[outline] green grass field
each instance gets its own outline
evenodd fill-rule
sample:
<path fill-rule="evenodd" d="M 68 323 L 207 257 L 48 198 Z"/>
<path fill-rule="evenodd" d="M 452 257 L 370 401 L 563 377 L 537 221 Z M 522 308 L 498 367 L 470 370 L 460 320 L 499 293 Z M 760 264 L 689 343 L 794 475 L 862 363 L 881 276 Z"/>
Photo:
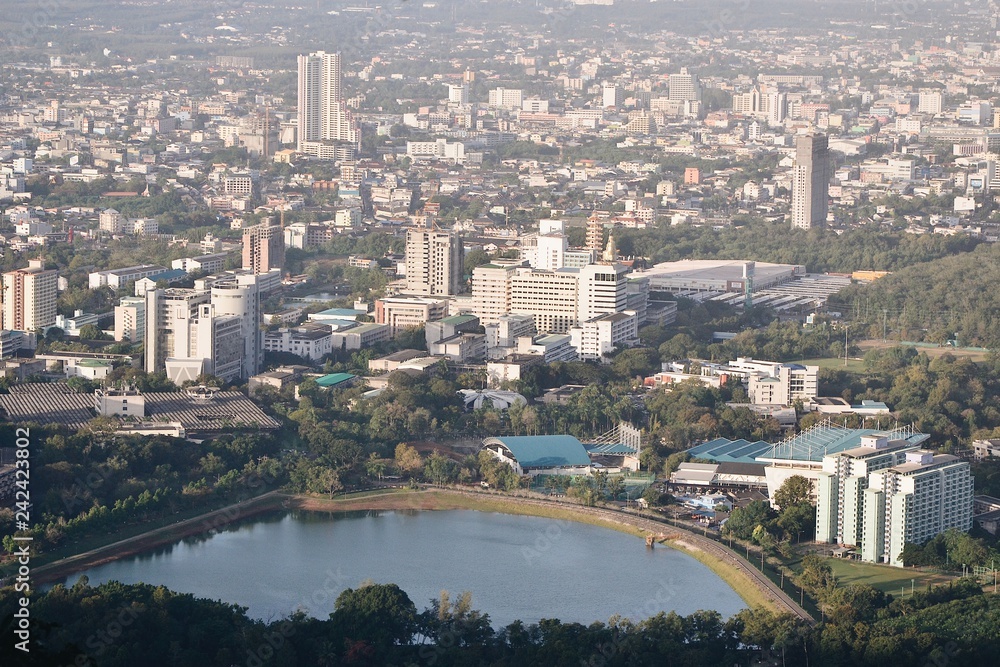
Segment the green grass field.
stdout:
<path fill-rule="evenodd" d="M 951 581 L 954 577 L 917 570 L 865 563 L 837 558 L 826 559 L 842 587 L 854 583 L 867 584 L 884 592 L 899 596 L 902 590 L 905 597 L 910 595 L 912 579 L 913 588 L 918 591 L 926 590 L 928 585 L 939 585 Z"/>

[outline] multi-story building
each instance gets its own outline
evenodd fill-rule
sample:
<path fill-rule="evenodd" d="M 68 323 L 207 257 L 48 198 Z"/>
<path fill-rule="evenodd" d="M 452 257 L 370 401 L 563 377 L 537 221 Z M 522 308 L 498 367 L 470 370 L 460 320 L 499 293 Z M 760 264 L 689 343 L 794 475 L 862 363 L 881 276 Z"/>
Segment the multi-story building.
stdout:
<path fill-rule="evenodd" d="M 114 339 L 120 341 L 137 342 L 144 339 L 145 333 L 145 297 L 123 297 L 115 308 L 115 318 Z"/>
<path fill-rule="evenodd" d="M 578 278 L 577 272 L 567 269 L 552 271 L 527 268 L 517 268 L 509 279 L 510 313 L 533 315 L 538 332 L 565 333 L 578 321 L 578 302 L 577 298 Z M 474 299 L 478 300 L 479 296 L 474 294 Z"/>
<path fill-rule="evenodd" d="M 426 230 L 409 230 L 407 234 L 405 259 L 407 292 L 416 295 L 436 296 L 441 295 L 457 295 L 460 289 L 464 269 L 463 264 L 464 257 L 462 241 L 459 235 L 449 232 Z"/>
<path fill-rule="evenodd" d="M 691 73 L 685 68 L 681 68 L 679 73 L 669 75 L 668 84 L 668 95 L 670 100 L 700 100 L 700 87 L 696 76 Z"/>
<path fill-rule="evenodd" d="M 176 288 L 148 290 L 145 295 L 145 308 L 146 322 L 144 342 L 144 369 L 150 373 L 165 369 L 167 359 L 188 356 L 190 344 L 192 323 L 199 316 L 199 306 L 209 303 L 211 294 L 207 291 Z"/>
<path fill-rule="evenodd" d="M 828 211 L 828 186 L 830 178 L 830 160 L 827 137 L 823 134 L 810 134 L 796 137 L 795 165 L 793 169 L 791 213 L 792 228 L 806 229 L 824 225 L 826 220 Z"/>
<path fill-rule="evenodd" d="M 56 317 L 56 305 L 58 274 L 55 270 L 45 270 L 42 260 L 29 260 L 29 267 L 8 272 L 3 274 L 3 301 L 1 329 L 30 332 L 34 332 L 54 324 Z"/>
<path fill-rule="evenodd" d="M 601 315 L 582 322 L 570 330 L 571 342 L 581 360 L 597 360 L 614 351 L 616 347 L 627 347 L 638 343 L 637 316 L 632 310 Z"/>
<path fill-rule="evenodd" d="M 523 91 L 520 89 L 510 89 L 499 87 L 488 92 L 488 105 L 491 107 L 514 110 L 522 108 L 523 98 Z"/>
<path fill-rule="evenodd" d="M 190 274 L 207 273 L 215 273 L 223 270 L 229 253 L 214 253 L 193 257 L 177 259 L 172 261 L 171 266 L 175 270 L 180 269 Z"/>
<path fill-rule="evenodd" d="M 263 274 L 273 269 L 282 269 L 284 262 L 284 240 L 281 226 L 265 222 L 243 230 L 242 267 L 256 274 Z"/>
<path fill-rule="evenodd" d="M 381 342 L 389 341 L 391 331 L 387 325 L 375 323 L 363 323 L 349 328 L 336 330 L 332 334 L 332 350 L 356 350 L 371 346 Z"/>
<path fill-rule="evenodd" d="M 823 457 L 822 471 L 818 472 L 815 487 L 817 503 L 816 509 L 817 513 L 816 538 L 817 542 L 858 546 L 862 545 L 864 521 L 863 510 L 863 494 L 868 487 L 870 474 L 905 462 L 907 452 L 916 451 L 919 447 L 905 439 L 889 440 L 885 433 L 875 433 L 861 437 L 860 446 Z"/>
<path fill-rule="evenodd" d="M 615 263 L 589 264 L 578 270 L 577 277 L 578 281 L 577 298 L 578 308 L 577 321 L 584 322 L 601 315 L 623 312 L 626 308 L 628 300 L 627 293 L 627 268 L 623 265 Z"/>
<path fill-rule="evenodd" d="M 950 528 L 968 532 L 972 525 L 974 485 L 969 463 L 949 454 L 938 454 L 924 449 L 907 452 L 905 462 L 870 475 L 868 487 L 864 492 L 862 516 L 864 522 L 861 549 L 861 560 L 903 566 L 901 556 L 906 543 L 921 544 Z"/>
<path fill-rule="evenodd" d="M 243 343 L 242 366 L 239 370 L 239 377 L 245 379 L 257 374 L 263 365 L 263 341 L 261 301 L 261 295 L 265 291 L 265 285 L 269 277 L 265 274 L 236 273 L 222 277 L 212 282 L 210 289 L 211 302 L 217 316 L 231 316 L 240 318 L 240 330 Z"/>
<path fill-rule="evenodd" d="M 469 104 L 469 88 L 467 84 L 448 84 L 448 102 L 452 105 L 460 105 L 464 106 Z"/>
<path fill-rule="evenodd" d="M 105 286 L 118 290 L 125 287 L 129 282 L 138 281 L 144 278 L 151 278 L 155 280 L 156 276 L 169 272 L 167 268 L 159 265 L 138 265 L 116 269 L 93 272 L 88 275 L 88 282 L 90 289 L 94 289 Z"/>
<path fill-rule="evenodd" d="M 328 53 L 321 51 L 298 56 L 298 122 L 297 129 L 298 151 L 323 157 L 327 154 L 320 148 L 333 142 L 357 144 L 359 140 L 359 132 L 352 116 L 348 110 L 342 94 L 341 57 L 339 53 Z"/>
<path fill-rule="evenodd" d="M 376 323 L 388 325 L 390 334 L 392 338 L 405 329 L 420 327 L 430 321 L 443 319 L 448 313 L 448 301 L 441 299 L 410 297 L 390 297 L 375 301 L 374 315 Z"/>
<path fill-rule="evenodd" d="M 290 353 L 314 361 L 320 361 L 333 350 L 333 337 L 331 328 L 325 325 L 309 324 L 303 326 L 288 328 L 282 328 L 264 334 L 264 347 L 265 351 Z"/>

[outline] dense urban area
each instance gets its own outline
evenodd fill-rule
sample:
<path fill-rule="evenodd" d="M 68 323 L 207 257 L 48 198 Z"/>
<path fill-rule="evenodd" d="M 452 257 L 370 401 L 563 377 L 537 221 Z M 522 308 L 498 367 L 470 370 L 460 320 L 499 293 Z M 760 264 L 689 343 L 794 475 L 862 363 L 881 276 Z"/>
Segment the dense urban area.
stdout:
<path fill-rule="evenodd" d="M 312 2 L 29 0 L 0 14 L 0 661 L 5 665 L 809 665 L 993 665 L 1000 652 L 1000 289 L 1000 8 L 991 3 L 922 0 L 861 2 L 578 0 Z M 324 609 L 289 608 L 283 618 L 256 619 L 244 606 L 147 584 L 66 579 L 88 567 L 180 541 L 203 541 L 267 513 L 473 509 L 582 521 L 632 534 L 639 548 L 674 547 L 707 566 L 742 598 L 746 608 L 729 618 L 712 609 L 616 616 L 586 625 L 546 618 L 496 626 L 470 590 L 417 601 L 391 580 L 340 585 Z M 624 572 L 606 562 L 607 580 L 583 583 L 599 594 Z M 500 563 L 515 586 L 522 563 Z"/>

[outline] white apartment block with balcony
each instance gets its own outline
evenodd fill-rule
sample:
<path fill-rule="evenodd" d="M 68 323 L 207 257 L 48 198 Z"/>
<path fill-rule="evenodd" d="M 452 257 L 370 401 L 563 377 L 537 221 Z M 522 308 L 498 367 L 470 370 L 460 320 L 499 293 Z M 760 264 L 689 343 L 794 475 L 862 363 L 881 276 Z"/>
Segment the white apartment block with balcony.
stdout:
<path fill-rule="evenodd" d="M 864 561 L 885 563 L 902 567 L 901 554 L 906 543 L 922 544 L 950 528 L 968 532 L 972 525 L 974 485 L 969 463 L 951 455 L 916 449 L 906 454 L 906 462 L 870 475 L 868 488 L 864 491 L 863 526 L 861 557 Z"/>
<path fill-rule="evenodd" d="M 817 515 L 816 542 L 861 546 L 863 535 L 863 493 L 868 487 L 870 474 L 905 462 L 907 452 L 918 450 L 918 446 L 904 439 L 889 440 L 885 435 L 876 433 L 862 437 L 860 446 L 824 457 L 822 463 L 822 470 L 818 472 L 814 487 L 817 501 L 816 509 Z"/>

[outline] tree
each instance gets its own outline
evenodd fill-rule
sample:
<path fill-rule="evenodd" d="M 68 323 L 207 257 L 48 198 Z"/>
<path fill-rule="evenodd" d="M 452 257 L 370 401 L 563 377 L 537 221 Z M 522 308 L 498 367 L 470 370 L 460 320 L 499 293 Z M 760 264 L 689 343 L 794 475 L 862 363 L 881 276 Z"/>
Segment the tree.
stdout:
<path fill-rule="evenodd" d="M 106 336 L 95 324 L 86 324 L 80 328 L 78 336 L 81 340 L 102 340 L 106 338 Z"/>
<path fill-rule="evenodd" d="M 734 509 L 722 530 L 732 534 L 740 539 L 748 540 L 752 538 L 755 530 L 759 526 L 767 527 L 774 519 L 776 513 L 764 501 L 752 501 L 744 507 Z"/>
<path fill-rule="evenodd" d="M 375 452 L 371 452 L 365 465 L 366 471 L 369 477 L 376 477 L 380 482 L 382 478 L 386 471 L 387 465 L 385 461 L 379 458 Z"/>
<path fill-rule="evenodd" d="M 382 652 L 388 647 L 409 642 L 417 628 L 417 616 L 416 607 L 404 591 L 394 584 L 372 584 L 353 589 L 347 589 L 340 594 L 335 603 L 335 610 L 329 618 L 347 639 L 366 641 Z"/>
<path fill-rule="evenodd" d="M 420 471 L 423 467 L 423 462 L 419 453 L 414 447 L 405 443 L 399 443 L 395 450 L 395 463 L 400 472 L 410 474 Z"/>
<path fill-rule="evenodd" d="M 607 487 L 607 491 L 611 499 L 615 500 L 626 491 L 626 486 L 625 479 L 620 476 L 616 476 L 608 481 Z"/>
<path fill-rule="evenodd" d="M 781 508 L 805 502 L 809 503 L 811 499 L 811 483 L 806 477 L 799 475 L 792 475 L 783 483 L 775 493 L 773 503 L 776 507 Z"/>

